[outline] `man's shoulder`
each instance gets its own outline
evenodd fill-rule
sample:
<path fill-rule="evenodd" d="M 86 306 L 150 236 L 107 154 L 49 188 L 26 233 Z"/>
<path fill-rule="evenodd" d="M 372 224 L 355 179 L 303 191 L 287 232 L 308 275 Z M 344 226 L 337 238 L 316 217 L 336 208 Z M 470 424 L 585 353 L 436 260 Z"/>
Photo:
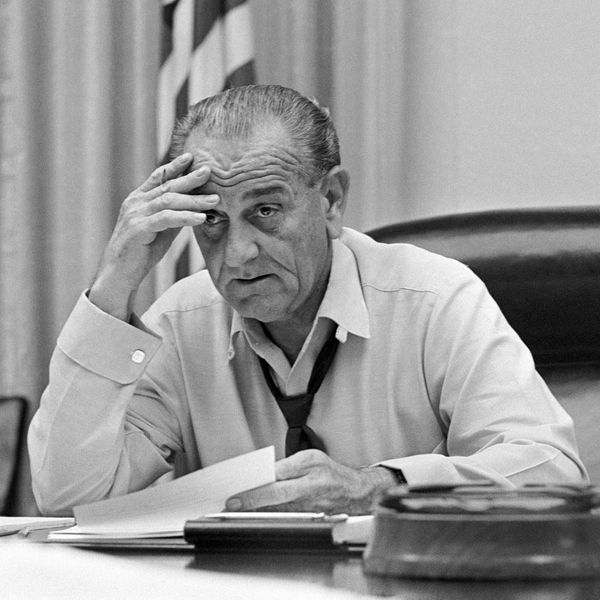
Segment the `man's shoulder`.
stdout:
<path fill-rule="evenodd" d="M 209 275 L 207 270 L 202 270 L 176 282 L 165 291 L 152 305 L 144 315 L 144 321 L 155 321 L 168 314 L 179 314 L 195 312 L 208 312 L 229 311 L 230 307 L 216 289 Z"/>
<path fill-rule="evenodd" d="M 466 280 L 477 278 L 468 267 L 458 261 L 410 244 L 400 243 L 378 243 L 367 235 L 345 227 L 340 240 L 352 251 L 356 260 L 362 286 L 390 292 L 408 290 L 436 293 L 444 293 Z"/>

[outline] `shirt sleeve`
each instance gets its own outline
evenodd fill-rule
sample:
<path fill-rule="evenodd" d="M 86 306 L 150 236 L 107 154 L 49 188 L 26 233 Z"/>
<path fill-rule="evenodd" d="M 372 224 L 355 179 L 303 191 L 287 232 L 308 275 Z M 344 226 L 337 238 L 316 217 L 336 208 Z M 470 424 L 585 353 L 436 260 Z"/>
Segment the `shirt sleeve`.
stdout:
<path fill-rule="evenodd" d="M 144 422 L 128 413 L 128 408 L 136 393 L 137 384 L 154 356 L 164 351 L 161 339 L 138 322 L 134 326 L 114 318 L 97 308 L 83 293 L 59 336 L 51 361 L 49 382 L 30 427 L 28 438 L 34 495 L 42 514 L 69 514 L 73 506 L 146 487 L 171 470 L 172 453 L 177 446 L 177 424 L 168 402 L 159 401 L 150 384 L 145 384 L 142 400 L 148 408 L 149 417 Z"/>
<path fill-rule="evenodd" d="M 448 293 L 440 295 L 432 311 L 423 351 L 423 362 L 430 400 L 437 411 L 440 426 L 446 435 L 446 445 L 434 453 L 411 456 L 384 461 L 379 464 L 401 470 L 408 483 L 414 485 L 471 483 L 485 481 L 507 486 L 514 486 L 529 483 L 586 483 L 589 478 L 579 457 L 572 420 L 554 397 L 535 369 L 531 353 L 506 320 L 482 282 L 465 268 L 463 276 L 458 283 L 453 283 Z"/>

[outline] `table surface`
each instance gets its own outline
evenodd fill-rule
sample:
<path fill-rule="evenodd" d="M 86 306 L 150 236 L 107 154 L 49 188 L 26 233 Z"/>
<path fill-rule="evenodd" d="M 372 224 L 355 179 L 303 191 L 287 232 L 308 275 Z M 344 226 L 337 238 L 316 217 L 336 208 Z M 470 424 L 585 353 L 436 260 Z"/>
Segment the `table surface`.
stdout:
<path fill-rule="evenodd" d="M 38 543 L 13 535 L 0 538 L 0 570 L 6 573 L 4 582 L 9 582 L 7 598 L 67 598 L 84 597 L 88 598 L 123 597 L 163 598 L 165 586 L 174 591 L 173 598 L 188 597 L 192 590 L 204 590 L 205 596 L 194 593 L 194 597 L 208 597 L 218 592 L 218 600 L 230 598 L 264 598 L 278 597 L 283 593 L 285 598 L 350 598 L 373 597 L 404 598 L 408 600 L 488 600 L 583 600 L 600 598 L 600 578 L 561 580 L 491 582 L 408 579 L 369 575 L 364 572 L 361 555 L 303 554 L 197 554 L 190 550 L 107 550 L 68 548 L 58 544 Z"/>

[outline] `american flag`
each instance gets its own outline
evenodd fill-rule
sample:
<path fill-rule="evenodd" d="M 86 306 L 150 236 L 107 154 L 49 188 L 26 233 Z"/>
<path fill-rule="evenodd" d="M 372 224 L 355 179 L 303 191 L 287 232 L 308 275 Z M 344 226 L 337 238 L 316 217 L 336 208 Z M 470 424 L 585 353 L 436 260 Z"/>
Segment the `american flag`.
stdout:
<path fill-rule="evenodd" d="M 166 161 L 172 128 L 176 120 L 185 114 L 189 106 L 203 98 L 216 94 L 226 88 L 253 83 L 254 77 L 250 6 L 245 0 L 163 0 L 162 15 L 161 64 L 159 78 L 158 101 L 158 158 L 161 163 Z M 203 260 L 190 228 L 185 228 L 178 236 L 165 256 L 157 266 L 155 271 L 156 293 L 160 294 L 177 280 L 203 267 Z"/>

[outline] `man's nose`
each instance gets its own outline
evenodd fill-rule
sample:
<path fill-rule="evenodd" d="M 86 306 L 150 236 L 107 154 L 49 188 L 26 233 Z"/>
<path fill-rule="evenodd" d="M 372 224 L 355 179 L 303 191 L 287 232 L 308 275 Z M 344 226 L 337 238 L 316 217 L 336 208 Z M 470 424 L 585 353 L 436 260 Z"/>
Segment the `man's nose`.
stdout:
<path fill-rule="evenodd" d="M 229 226 L 227 243 L 225 250 L 225 262 L 228 267 L 233 268 L 240 267 L 247 263 L 258 255 L 258 246 L 250 227 L 244 226 Z"/>

